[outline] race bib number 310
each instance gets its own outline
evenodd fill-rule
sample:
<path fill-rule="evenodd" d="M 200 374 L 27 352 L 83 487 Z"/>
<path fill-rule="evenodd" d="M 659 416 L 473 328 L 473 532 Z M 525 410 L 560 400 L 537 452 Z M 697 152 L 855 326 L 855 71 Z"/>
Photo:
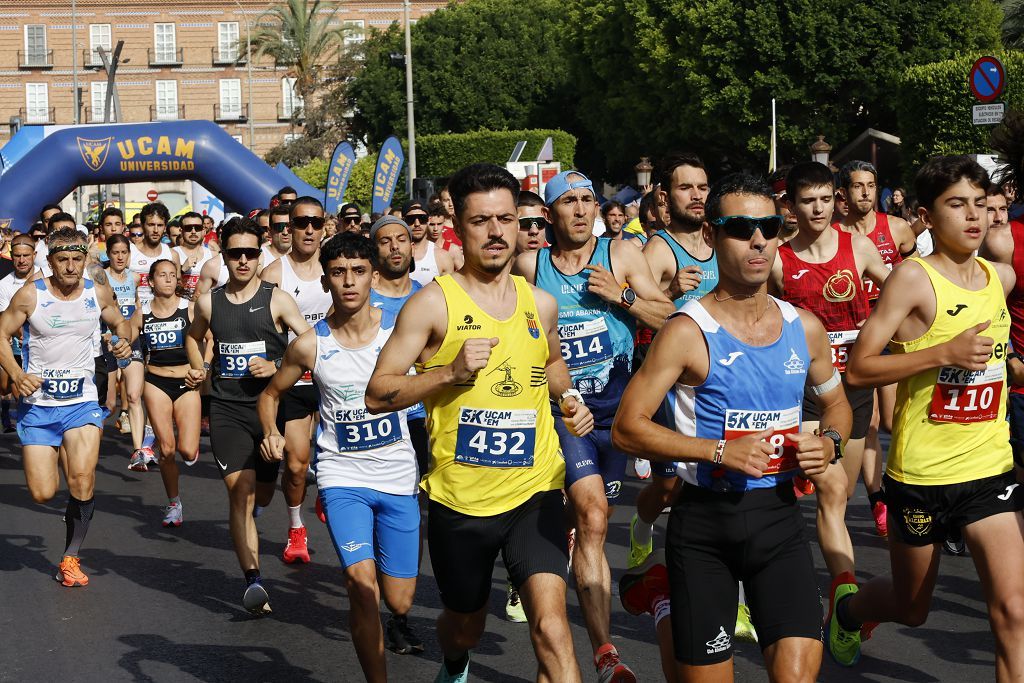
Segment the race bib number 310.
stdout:
<path fill-rule="evenodd" d="M 799 468 L 795 445 L 786 440 L 786 434 L 798 434 L 800 425 L 801 405 L 789 409 L 773 411 L 747 410 L 726 410 L 724 438 L 729 440 L 745 436 L 769 429 L 775 430 L 768 440 L 775 450 L 763 475 L 773 475 Z"/>
<path fill-rule="evenodd" d="M 266 344 L 262 341 L 242 343 L 219 343 L 218 350 L 220 358 L 219 371 L 220 377 L 236 379 L 251 376 L 248 367 L 249 359 L 254 356 L 266 359 Z"/>
<path fill-rule="evenodd" d="M 71 400 L 81 398 L 83 394 L 86 371 L 79 370 L 44 369 L 41 374 L 43 393 L 51 399 L 60 400 Z"/>
<path fill-rule="evenodd" d="M 456 438 L 455 461 L 462 464 L 496 468 L 531 467 L 534 462 L 534 455 L 537 411 L 533 410 L 494 410 L 469 408 L 463 407 L 460 412 Z"/>
<path fill-rule="evenodd" d="M 400 440 L 402 436 L 398 413 L 391 413 L 381 416 L 370 415 L 365 409 L 337 410 L 335 416 L 336 437 L 339 453 L 373 450 L 392 444 Z"/>
<path fill-rule="evenodd" d="M 938 422 L 969 423 L 996 420 L 998 415 L 1005 374 L 1005 366 L 1002 362 L 989 365 L 985 371 L 974 372 L 955 367 L 947 366 L 940 368 L 929 411 L 929 419 Z"/>

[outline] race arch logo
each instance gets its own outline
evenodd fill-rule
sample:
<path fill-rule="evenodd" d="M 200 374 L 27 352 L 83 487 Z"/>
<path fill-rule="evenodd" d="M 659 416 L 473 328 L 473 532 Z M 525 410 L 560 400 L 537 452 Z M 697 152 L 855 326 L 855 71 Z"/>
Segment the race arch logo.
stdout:
<path fill-rule="evenodd" d="M 112 136 L 104 139 L 85 139 L 80 137 L 76 137 L 79 150 L 83 160 L 90 169 L 95 172 L 100 170 L 103 166 L 107 158 L 112 138 Z"/>

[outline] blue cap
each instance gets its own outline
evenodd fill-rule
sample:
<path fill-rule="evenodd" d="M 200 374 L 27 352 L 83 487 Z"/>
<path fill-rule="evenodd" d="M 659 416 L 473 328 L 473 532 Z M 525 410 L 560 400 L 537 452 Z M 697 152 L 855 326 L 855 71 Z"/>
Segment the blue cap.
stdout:
<path fill-rule="evenodd" d="M 546 183 L 545 190 L 545 202 L 549 207 L 563 195 L 573 189 L 583 189 L 588 190 L 596 197 L 592 181 L 578 171 L 571 170 L 569 171 L 563 171 L 554 176 Z M 571 182 L 567 179 L 571 175 L 576 175 L 582 179 Z"/>

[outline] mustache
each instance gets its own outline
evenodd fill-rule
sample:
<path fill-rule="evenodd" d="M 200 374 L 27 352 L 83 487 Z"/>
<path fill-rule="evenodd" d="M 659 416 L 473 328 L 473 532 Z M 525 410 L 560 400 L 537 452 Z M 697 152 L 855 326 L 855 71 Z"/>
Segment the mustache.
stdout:
<path fill-rule="evenodd" d="M 485 249 L 491 246 L 496 245 L 507 248 L 510 246 L 501 238 L 496 238 L 487 242 L 483 247 Z"/>

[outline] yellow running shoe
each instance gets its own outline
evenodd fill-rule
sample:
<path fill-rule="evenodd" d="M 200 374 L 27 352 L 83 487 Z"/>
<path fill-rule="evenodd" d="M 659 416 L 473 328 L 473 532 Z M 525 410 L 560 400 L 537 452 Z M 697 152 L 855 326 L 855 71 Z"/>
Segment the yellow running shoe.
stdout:
<path fill-rule="evenodd" d="M 634 514 L 630 524 L 630 533 L 629 537 L 630 543 L 630 548 L 627 568 L 632 569 L 642 565 L 653 550 L 653 538 L 645 544 L 639 543 L 635 538 L 635 529 L 638 523 L 642 523 L 637 514 Z"/>
<path fill-rule="evenodd" d="M 738 606 L 737 617 L 734 632 L 735 640 L 748 642 L 756 644 L 758 641 L 756 630 L 751 622 L 749 607 L 745 604 L 740 603 Z"/>

